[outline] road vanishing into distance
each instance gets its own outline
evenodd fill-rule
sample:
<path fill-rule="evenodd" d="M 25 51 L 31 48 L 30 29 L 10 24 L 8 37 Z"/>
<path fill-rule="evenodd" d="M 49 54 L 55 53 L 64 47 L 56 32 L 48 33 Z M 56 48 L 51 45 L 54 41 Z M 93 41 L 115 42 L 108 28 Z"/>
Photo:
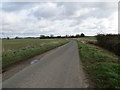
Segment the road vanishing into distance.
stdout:
<path fill-rule="evenodd" d="M 82 68 L 81 62 L 79 58 L 79 55 L 77 43 L 76 41 L 70 41 L 70 42 L 62 46 L 61 46 L 54 50 L 48 53 L 44 56 L 36 63 L 32 64 L 29 66 L 25 68 L 19 72 L 15 74 L 15 75 L 8 79 L 3 82 L 3 88 L 87 88 L 89 85 Z"/>

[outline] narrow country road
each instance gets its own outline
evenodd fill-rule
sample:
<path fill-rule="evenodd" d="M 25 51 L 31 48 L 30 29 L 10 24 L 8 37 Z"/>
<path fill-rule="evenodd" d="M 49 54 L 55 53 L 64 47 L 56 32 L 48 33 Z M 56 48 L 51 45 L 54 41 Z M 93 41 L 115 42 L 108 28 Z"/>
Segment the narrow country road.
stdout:
<path fill-rule="evenodd" d="M 4 81 L 3 84 L 3 88 L 87 88 L 88 86 L 87 80 L 85 76 L 82 68 L 80 58 L 79 60 L 79 55 L 78 51 L 77 42 L 76 41 L 72 41 L 67 44 L 60 47 L 54 50 L 43 57 L 37 63 L 33 64 L 28 67 L 27 67 L 10 78 Z"/>

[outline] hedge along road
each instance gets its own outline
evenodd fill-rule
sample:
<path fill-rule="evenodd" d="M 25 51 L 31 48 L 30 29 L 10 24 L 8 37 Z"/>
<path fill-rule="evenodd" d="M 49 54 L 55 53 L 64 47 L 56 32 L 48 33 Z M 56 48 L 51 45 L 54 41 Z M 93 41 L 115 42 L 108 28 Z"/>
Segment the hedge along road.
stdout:
<path fill-rule="evenodd" d="M 3 88 L 85 88 L 89 87 L 88 81 L 86 77 L 85 76 L 84 72 L 82 68 L 81 62 L 79 58 L 78 47 L 77 48 L 77 43 L 76 41 L 72 41 L 60 47 L 47 54 L 43 57 L 37 63 L 33 64 L 28 67 L 27 67 L 10 78 L 4 81 L 3 84 Z"/>

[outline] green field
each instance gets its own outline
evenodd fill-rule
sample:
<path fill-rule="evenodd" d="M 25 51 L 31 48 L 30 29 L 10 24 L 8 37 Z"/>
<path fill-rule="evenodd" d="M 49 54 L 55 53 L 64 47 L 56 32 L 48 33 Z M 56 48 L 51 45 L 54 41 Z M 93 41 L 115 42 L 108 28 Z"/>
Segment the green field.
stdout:
<path fill-rule="evenodd" d="M 97 40 L 97 38 L 93 36 L 89 36 L 91 37 L 82 37 L 79 39 L 83 39 L 92 40 Z"/>
<path fill-rule="evenodd" d="M 4 39 L 2 41 L 2 66 L 3 68 L 8 66 L 12 64 L 20 61 L 25 60 L 34 56 L 45 52 L 52 49 L 62 45 L 70 41 L 66 39 L 12 39 L 8 40 Z"/>
<path fill-rule="evenodd" d="M 118 64 L 118 57 L 115 55 L 97 46 L 89 44 L 83 43 L 82 44 L 79 40 L 78 42 L 79 51 L 80 57 L 81 59 L 85 70 L 88 74 L 90 78 L 93 83 L 93 87 L 94 86 L 97 88 L 120 88 L 120 79 L 119 75 L 120 71 L 118 67 L 120 67 L 120 64 Z"/>

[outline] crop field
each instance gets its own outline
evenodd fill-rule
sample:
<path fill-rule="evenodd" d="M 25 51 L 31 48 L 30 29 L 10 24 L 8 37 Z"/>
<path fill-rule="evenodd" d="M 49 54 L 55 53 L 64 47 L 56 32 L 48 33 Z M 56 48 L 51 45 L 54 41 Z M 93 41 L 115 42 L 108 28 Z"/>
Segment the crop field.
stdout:
<path fill-rule="evenodd" d="M 2 66 L 3 68 L 10 65 L 11 64 L 18 62 L 22 60 L 24 60 L 34 56 L 45 52 L 52 49 L 62 45 L 70 41 L 66 39 L 12 39 L 6 40 L 8 39 L 3 39 L 2 42 Z"/>
<path fill-rule="evenodd" d="M 96 40 L 98 39 L 94 36 L 90 36 L 86 37 L 82 37 L 78 39 L 83 39 L 92 40 Z"/>
<path fill-rule="evenodd" d="M 22 48 L 34 46 L 42 46 L 50 44 L 55 44 L 59 42 L 60 41 L 62 40 L 60 39 L 11 39 L 9 40 L 5 39 L 3 40 L 2 41 L 2 45 L 3 53 L 5 51 L 12 50 L 16 50 L 20 48 Z"/>

